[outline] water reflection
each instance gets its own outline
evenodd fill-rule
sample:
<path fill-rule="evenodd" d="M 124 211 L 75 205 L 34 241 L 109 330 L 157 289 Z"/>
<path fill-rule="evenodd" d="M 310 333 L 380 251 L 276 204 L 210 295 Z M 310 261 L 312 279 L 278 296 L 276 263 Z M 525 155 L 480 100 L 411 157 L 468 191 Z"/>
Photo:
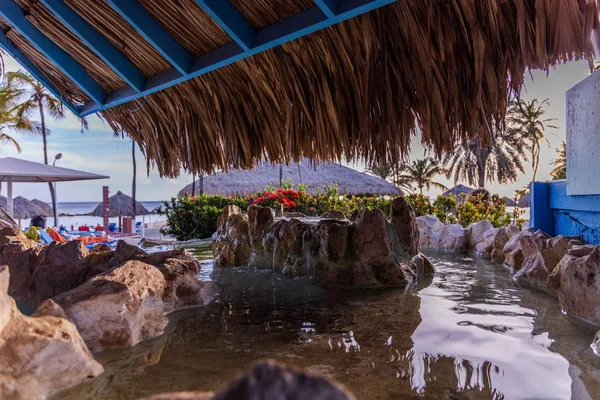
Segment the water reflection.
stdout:
<path fill-rule="evenodd" d="M 173 314 L 166 335 L 133 348 L 100 354 L 99 358 L 107 370 L 104 375 L 56 399 L 135 399 L 159 392 L 188 390 L 211 391 L 228 382 L 258 359 L 275 358 L 287 364 L 332 378 L 350 388 L 358 399 L 424 398 L 463 399 L 590 399 L 600 392 L 600 364 L 588 345 L 593 334 L 572 325 L 562 317 L 555 300 L 545 295 L 517 288 L 501 268 L 476 260 L 446 255 L 433 255 L 438 271 L 433 283 L 417 292 L 398 290 L 353 290 L 337 287 L 323 287 L 308 278 L 290 279 L 268 271 L 237 269 L 213 269 L 211 260 L 204 260 L 200 279 L 216 279 L 224 288 L 220 301 L 203 308 L 189 309 Z"/>
<path fill-rule="evenodd" d="M 426 391 L 429 376 L 440 372 L 435 366 L 441 358 L 450 358 L 453 363 L 457 390 L 475 389 L 490 393 L 491 398 L 516 399 L 520 398 L 561 399 L 571 399 L 571 378 L 569 374 L 569 364 L 564 357 L 549 350 L 552 342 L 547 332 L 534 334 L 535 311 L 521 306 L 517 288 L 497 288 L 495 277 L 485 270 L 481 271 L 472 260 L 464 259 L 460 269 L 455 268 L 439 260 L 440 265 L 444 265 L 431 286 L 420 291 L 419 295 L 421 299 L 420 312 L 422 321 L 412 336 L 414 345 L 411 351 L 411 385 L 419 394 Z"/>

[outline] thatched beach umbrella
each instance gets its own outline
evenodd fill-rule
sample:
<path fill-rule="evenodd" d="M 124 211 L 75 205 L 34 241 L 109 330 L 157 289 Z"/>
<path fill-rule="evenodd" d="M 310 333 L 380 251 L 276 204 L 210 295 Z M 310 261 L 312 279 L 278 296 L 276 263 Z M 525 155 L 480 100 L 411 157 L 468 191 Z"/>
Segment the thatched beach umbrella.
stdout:
<path fill-rule="evenodd" d="M 117 217 L 130 216 L 134 215 L 133 204 L 132 198 L 124 194 L 119 190 L 115 195 L 109 197 L 109 217 Z M 136 202 L 135 213 L 136 216 L 147 215 L 151 213 L 139 202 Z M 100 217 L 104 217 L 103 203 L 100 203 L 90 214 L 91 216 Z"/>
<path fill-rule="evenodd" d="M 529 208 L 530 206 L 531 201 L 531 197 L 530 193 L 526 193 L 518 202 L 518 207 L 525 208 Z"/>
<path fill-rule="evenodd" d="M 37 199 L 33 199 L 32 198 L 31 203 L 37 206 L 40 211 L 41 212 L 37 215 L 48 216 L 52 216 L 53 214 L 53 210 L 51 205 L 47 203 Z"/>
<path fill-rule="evenodd" d="M 268 163 L 256 168 L 248 170 L 234 170 L 227 172 L 222 172 L 204 177 L 202 185 L 205 194 L 217 194 L 225 196 L 239 196 L 243 197 L 261 191 L 270 184 L 275 187 L 279 186 L 280 178 L 284 183 L 288 178 L 295 184 L 303 184 L 308 186 L 308 191 L 314 194 L 319 190 L 323 191 L 324 185 L 332 185 L 337 182 L 339 193 L 343 195 L 401 195 L 402 191 L 390 183 L 378 177 L 367 174 L 339 164 L 327 162 L 311 163 L 307 160 L 303 160 L 298 163 L 291 163 L 287 165 L 276 165 Z M 185 193 L 192 194 L 192 183 L 179 192 L 180 197 Z M 200 181 L 196 185 L 196 194 L 199 193 Z"/>
<path fill-rule="evenodd" d="M 556 64 L 578 59 L 594 59 L 594 36 L 600 32 L 596 0 L 397 0 L 323 1 L 306 0 L 250 1 L 137 0 L 127 1 L 71 0 L 55 1 L 1 0 L 0 11 L 0 44 L 81 117 L 99 111 L 114 131 L 130 135 L 163 176 L 177 176 L 183 168 L 194 172 L 253 167 L 265 157 L 277 163 L 307 157 L 318 160 L 365 159 L 367 164 L 384 161 L 399 163 L 410 147 L 411 135 L 419 133 L 422 144 L 433 148 L 438 156 L 464 140 L 489 138 L 489 129 L 500 124 L 506 112 L 507 99 L 520 90 L 529 67 L 548 71 Z"/>
<path fill-rule="evenodd" d="M 460 184 L 456 186 L 443 193 L 442 196 L 446 196 L 447 197 L 451 195 L 458 198 L 462 195 L 466 198 L 467 195 L 471 193 L 474 189 L 464 185 Z"/>

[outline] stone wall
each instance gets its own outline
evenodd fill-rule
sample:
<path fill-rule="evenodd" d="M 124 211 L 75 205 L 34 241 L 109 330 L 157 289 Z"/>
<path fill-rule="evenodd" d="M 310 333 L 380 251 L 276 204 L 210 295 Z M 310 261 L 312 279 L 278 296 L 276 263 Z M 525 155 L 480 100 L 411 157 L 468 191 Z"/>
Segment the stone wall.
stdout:
<path fill-rule="evenodd" d="M 212 246 L 217 267 L 246 266 L 264 269 L 271 269 L 289 276 L 315 276 L 319 281 L 362 286 L 400 286 L 413 285 L 420 279 L 425 279 L 434 275 L 433 267 L 427 258 L 419 253 L 419 233 L 413 209 L 402 197 L 393 201 L 390 212 L 391 220 L 387 220 L 380 210 L 362 210 L 350 219 L 323 218 L 319 219 L 297 217 L 293 218 L 276 218 L 271 209 L 257 206 L 250 206 L 246 215 L 237 206 L 229 206 L 218 220 L 218 229 Z"/>

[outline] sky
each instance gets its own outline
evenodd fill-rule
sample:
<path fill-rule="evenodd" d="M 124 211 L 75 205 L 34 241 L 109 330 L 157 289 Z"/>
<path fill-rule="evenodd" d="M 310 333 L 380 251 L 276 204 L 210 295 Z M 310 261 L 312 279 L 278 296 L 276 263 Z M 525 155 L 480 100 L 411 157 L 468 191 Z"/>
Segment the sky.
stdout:
<path fill-rule="evenodd" d="M 101 201 L 102 186 L 108 185 L 112 194 L 120 191 L 131 195 L 132 175 L 131 140 L 113 136 L 112 131 L 95 116 L 88 117 L 89 130 L 82 133 L 79 122 L 73 114 L 64 120 L 49 120 L 48 126 L 51 131 L 48 141 L 48 154 L 51 161 L 58 152 L 64 156 L 55 165 L 110 176 L 108 180 L 57 183 L 58 202 Z M 565 138 L 566 91 L 589 75 L 588 62 L 580 61 L 556 67 L 550 73 L 535 71 L 528 75 L 521 97 L 526 100 L 536 98 L 540 100 L 549 99 L 549 105 L 546 109 L 548 118 L 557 118 L 553 123 L 560 128 L 547 136 L 551 146 L 542 147 L 538 179 L 542 181 L 549 179 L 552 168 L 550 164 L 555 155 L 555 150 Z M 146 162 L 139 150 L 135 153 L 137 157 L 137 199 L 143 201 L 156 201 L 170 198 L 191 181 L 190 174 L 183 174 L 176 179 L 162 179 L 154 169 L 147 173 Z M 22 154 L 7 145 L 0 145 L 0 157 L 16 157 L 43 163 L 43 151 L 41 137 L 14 133 L 22 148 Z M 51 201 L 47 184 L 23 183 L 14 185 L 15 196 L 23 196 L 30 199 L 35 198 L 45 201 Z M 488 190 L 513 198 L 515 190 L 525 187 L 530 181 L 533 173 L 530 166 L 517 182 L 511 184 L 499 185 L 488 184 Z M 420 139 L 416 136 L 412 142 L 411 160 L 422 158 L 425 150 L 419 145 Z M 20 70 L 19 64 L 6 56 L 6 70 Z M 453 187 L 455 183 L 441 175 L 437 181 L 449 187 Z M 359 162 L 346 165 L 364 171 L 364 165 Z M 440 194 L 441 190 L 431 190 L 426 193 L 434 197 Z"/>

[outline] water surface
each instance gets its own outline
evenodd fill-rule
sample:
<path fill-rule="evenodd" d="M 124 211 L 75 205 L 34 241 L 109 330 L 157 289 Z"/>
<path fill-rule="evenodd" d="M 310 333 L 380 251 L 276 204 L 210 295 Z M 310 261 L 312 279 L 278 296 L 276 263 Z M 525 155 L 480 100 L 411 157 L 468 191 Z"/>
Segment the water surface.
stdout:
<path fill-rule="evenodd" d="M 332 378 L 346 386 L 360 399 L 432 398 L 439 399 L 600 399 L 600 358 L 593 355 L 590 345 L 594 331 L 562 315 L 556 300 L 543 293 L 517 287 L 502 266 L 482 260 L 447 254 L 429 254 L 438 270 L 432 284 L 418 290 L 357 290 L 322 286 L 308 278 L 288 279 L 272 272 L 242 269 L 213 269 L 207 247 L 195 251 L 203 266 L 199 279 L 219 281 L 224 290 L 221 300 L 206 307 L 183 310 L 171 315 L 167 332 L 160 337 L 145 341 L 131 349 L 97 353 L 107 371 L 97 378 L 55 397 L 59 399 L 133 399 L 160 392 L 189 390 L 212 391 L 229 381 L 257 360 L 270 358 Z"/>

